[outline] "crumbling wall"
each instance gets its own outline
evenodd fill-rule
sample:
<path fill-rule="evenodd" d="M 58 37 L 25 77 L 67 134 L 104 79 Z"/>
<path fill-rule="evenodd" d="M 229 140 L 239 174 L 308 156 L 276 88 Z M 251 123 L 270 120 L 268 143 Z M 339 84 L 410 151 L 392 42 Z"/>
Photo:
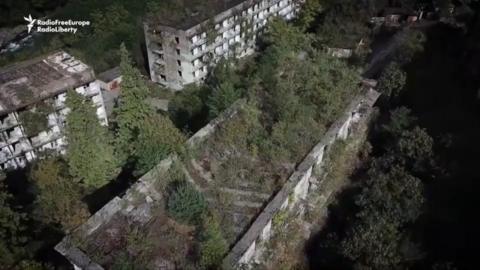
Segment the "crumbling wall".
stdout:
<path fill-rule="evenodd" d="M 346 109 L 344 113 L 329 129 L 319 142 L 298 166 L 281 189 L 267 205 L 240 240 L 234 246 L 224 260 L 224 269 L 238 268 L 247 269 L 260 262 L 259 260 L 265 250 L 265 246 L 275 232 L 272 228 L 272 224 L 277 216 L 284 214 L 283 211 L 302 211 L 302 208 L 293 207 L 301 201 L 308 200 L 309 191 L 311 191 L 311 184 L 310 179 L 314 168 L 321 168 L 324 161 L 323 156 L 327 154 L 331 145 L 337 140 L 344 140 L 348 138 L 350 134 L 350 129 L 353 124 L 366 120 L 371 112 L 371 108 L 376 101 L 379 95 L 376 91 L 371 89 L 365 93 L 355 98 Z"/>
<path fill-rule="evenodd" d="M 85 270 L 100 270 L 104 269 L 81 250 L 79 241 L 87 239 L 97 231 L 101 226 L 106 224 L 111 220 L 113 216 L 119 213 L 131 217 L 137 222 L 144 224 L 148 222 L 152 217 L 151 206 L 163 199 L 162 194 L 157 191 L 154 184 L 161 180 L 161 176 L 168 171 L 174 160 L 177 159 L 176 155 L 172 155 L 165 159 L 144 175 L 128 189 L 122 197 L 115 197 L 98 211 L 94 214 L 83 224 L 74 230 L 71 234 L 66 236 L 60 243 L 55 246 L 55 250 L 64 256 L 77 268 Z M 221 114 L 207 125 L 194 134 L 187 142 L 188 147 L 194 147 L 208 138 L 217 128 L 221 123 L 232 118 L 245 103 L 245 100 L 241 99 L 236 102 L 228 109 Z"/>

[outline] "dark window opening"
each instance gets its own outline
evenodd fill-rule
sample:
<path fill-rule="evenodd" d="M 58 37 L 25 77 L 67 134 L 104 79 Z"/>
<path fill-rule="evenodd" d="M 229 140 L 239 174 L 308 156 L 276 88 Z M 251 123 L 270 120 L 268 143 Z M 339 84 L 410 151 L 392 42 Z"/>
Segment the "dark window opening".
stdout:
<path fill-rule="evenodd" d="M 180 71 L 178 71 L 178 74 L 181 78 L 182 76 L 182 72 Z"/>

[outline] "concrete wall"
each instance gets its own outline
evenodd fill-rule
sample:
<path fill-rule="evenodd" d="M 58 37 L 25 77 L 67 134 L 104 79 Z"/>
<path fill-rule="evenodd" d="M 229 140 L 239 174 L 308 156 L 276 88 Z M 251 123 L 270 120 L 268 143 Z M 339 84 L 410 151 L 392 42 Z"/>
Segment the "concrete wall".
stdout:
<path fill-rule="evenodd" d="M 343 140 L 349 137 L 352 124 L 357 123 L 368 118 L 372 107 L 380 94 L 373 90 L 369 90 L 366 94 L 356 97 L 349 105 L 342 116 L 332 125 L 320 141 L 297 167 L 280 191 L 275 196 L 268 204 L 240 240 L 234 246 L 224 260 L 224 268 L 229 269 L 233 268 L 238 269 L 252 268 L 260 259 L 265 249 L 265 245 L 275 233 L 272 224 L 276 216 L 282 214 L 282 211 L 292 211 L 299 202 L 303 200 L 308 200 L 312 170 L 317 167 L 322 167 L 324 160 L 324 155 L 328 154 L 330 146 L 337 140 Z"/>
<path fill-rule="evenodd" d="M 144 29 L 151 79 L 156 82 L 175 90 L 180 90 L 186 85 L 192 83 L 199 83 L 204 80 L 208 72 L 208 68 L 212 66 L 223 57 L 244 57 L 254 52 L 256 35 L 261 34 L 269 18 L 278 16 L 290 21 L 294 17 L 298 9 L 298 0 L 247 0 L 212 17 L 204 22 L 185 30 L 159 25 L 153 22 L 144 23 Z M 248 25 L 241 26 L 248 20 L 250 24 L 249 29 L 255 35 L 248 41 L 242 29 Z M 214 42 L 207 42 L 207 35 L 206 28 L 215 27 L 211 30 L 216 36 Z M 180 70 L 182 76 L 178 75 Z M 214 25 L 209 25 L 210 21 Z"/>
<path fill-rule="evenodd" d="M 60 243 L 55 246 L 55 250 L 67 258 L 73 264 L 76 269 L 91 270 L 102 270 L 103 268 L 93 260 L 79 248 L 79 242 L 74 239 L 79 239 L 83 240 L 87 239 L 100 228 L 111 220 L 113 216 L 120 213 L 130 217 L 143 224 L 147 223 L 152 216 L 149 216 L 148 207 L 144 208 L 145 204 L 140 205 L 137 203 L 139 195 L 150 205 L 163 199 L 163 195 L 156 191 L 155 186 L 156 181 L 162 181 L 159 177 L 169 169 L 173 161 L 178 157 L 172 155 L 165 159 L 144 175 L 128 189 L 122 197 L 115 197 L 98 211 L 94 214 L 83 224 L 74 230 L 71 234 L 66 236 Z M 236 102 L 228 109 L 197 132 L 187 141 L 187 146 L 192 147 L 201 143 L 209 137 L 221 123 L 232 118 L 245 103 L 245 100 L 241 99 Z"/>
<path fill-rule="evenodd" d="M 314 168 L 323 165 L 324 155 L 328 154 L 329 148 L 337 139 L 345 139 L 350 135 L 349 131 L 352 124 L 366 119 L 379 94 L 371 89 L 366 94 L 356 97 L 349 105 L 342 116 L 334 123 L 318 143 L 298 166 L 281 189 L 266 206 L 247 231 L 231 250 L 224 260 L 225 269 L 253 266 L 261 257 L 265 249 L 265 245 L 275 233 L 273 218 L 284 211 L 293 211 L 300 201 L 307 200 L 311 187 L 311 175 Z M 79 248 L 79 244 L 76 239 L 86 239 L 111 220 L 113 216 L 119 213 L 134 218 L 138 222 L 147 223 L 151 218 L 137 202 L 140 195 L 149 204 L 163 199 L 162 194 L 158 193 L 154 187 L 155 182 L 159 180 L 159 176 L 166 172 L 177 157 L 173 155 L 161 162 L 154 168 L 143 176 L 129 188 L 123 197 L 116 197 L 89 218 L 87 222 L 76 229 L 71 235 L 67 235 L 54 249 L 66 257 L 76 268 L 87 270 L 99 270 L 103 269 Z M 220 124 L 234 117 L 241 107 L 245 104 L 245 100 L 239 100 L 215 119 L 192 136 L 187 142 L 188 147 L 194 147 L 205 141 L 217 128 Z"/>

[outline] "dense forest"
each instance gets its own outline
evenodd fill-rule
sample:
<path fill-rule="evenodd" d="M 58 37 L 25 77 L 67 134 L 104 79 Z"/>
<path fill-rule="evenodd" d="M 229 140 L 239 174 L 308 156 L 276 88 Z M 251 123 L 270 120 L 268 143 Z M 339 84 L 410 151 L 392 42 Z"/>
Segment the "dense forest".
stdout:
<path fill-rule="evenodd" d="M 369 161 L 355 171 L 352 177 L 353 185 L 342 192 L 330 210 L 327 228 L 313 237 L 306 248 L 311 269 L 476 269 L 475 246 L 479 238 L 478 223 L 472 214 L 478 202 L 478 174 L 475 168 L 480 149 L 477 144 L 479 108 L 478 98 L 479 80 L 479 26 L 478 5 L 474 3 L 475 13 L 464 21 L 466 27 L 462 29 L 440 24 L 424 29 L 425 39 L 422 51 L 401 65 L 402 72 L 394 72 L 391 65 L 385 68 L 379 79 L 379 89 L 390 94 L 395 88 L 398 93 L 386 98 L 385 94 L 379 106 L 381 112 L 370 133 L 371 156 Z M 385 77 L 396 78 L 385 85 Z"/>
<path fill-rule="evenodd" d="M 268 162 L 270 156 L 287 161 L 298 161 L 341 110 L 350 96 L 354 95 L 360 76 L 375 53 L 375 46 L 381 47 L 384 34 L 395 35 L 390 29 L 374 30 L 368 21 L 388 5 L 413 10 L 420 8 L 435 10 L 442 16 L 451 16 L 449 21 L 406 30 L 404 38 L 378 74 L 373 74 L 383 95 L 378 105 L 379 113 L 372 125 L 368 141 L 369 156 L 350 176 L 352 184 L 340 193 L 330 209 L 326 227 L 310 239 L 305 248 L 309 269 L 476 269 L 475 247 L 479 237 L 474 211 L 478 198 L 476 194 L 479 175 L 476 169 L 480 147 L 476 139 L 480 135 L 478 91 L 480 87 L 480 13 L 478 2 L 461 3 L 446 1 L 335 1 L 307 0 L 298 19 L 291 23 L 274 20 L 269 26 L 267 35 L 259 41 L 259 54 L 247 59 L 224 59 L 212 70 L 204 86 L 191 86 L 172 96 L 168 113 L 158 113 L 144 101 L 160 87 L 150 87 L 145 80 L 142 19 L 148 12 L 183 9 L 176 1 L 70 1 L 5 1 L 0 4 L 0 24 L 10 26 L 19 23 L 24 14 L 93 20 L 92 28 L 76 36 L 38 37 L 34 46 L 2 57 L 0 65 L 63 47 L 92 66 L 98 72 L 119 64 L 123 75 L 122 91 L 108 128 L 99 125 L 90 103 L 72 91 L 66 101 L 72 111 L 67 118 L 67 155 L 60 157 L 48 154 L 23 171 L 10 172 L 0 178 L 0 261 L 5 269 L 68 269 L 68 262 L 52 250 L 53 245 L 112 197 L 171 153 L 186 154 L 182 145 L 185 139 L 240 98 L 248 99 L 249 110 L 245 121 L 232 125 L 229 139 L 242 141 L 244 151 Z M 213 250 L 205 269 L 218 266 L 218 252 L 224 252 L 218 226 L 214 221 L 200 234 L 206 251 Z M 327 47 L 354 48 L 354 55 L 346 60 L 335 59 L 324 53 Z M 194 197 L 197 206 L 203 202 L 194 191 L 182 187 L 172 196 L 181 205 Z M 450 7 L 461 5 L 470 9 L 468 15 L 457 18 L 449 14 Z M 117 265 L 118 269 L 140 269 L 127 260 Z M 307 132 L 305 126 L 316 126 L 316 133 Z M 185 218 L 184 213 L 172 212 L 173 216 Z"/>

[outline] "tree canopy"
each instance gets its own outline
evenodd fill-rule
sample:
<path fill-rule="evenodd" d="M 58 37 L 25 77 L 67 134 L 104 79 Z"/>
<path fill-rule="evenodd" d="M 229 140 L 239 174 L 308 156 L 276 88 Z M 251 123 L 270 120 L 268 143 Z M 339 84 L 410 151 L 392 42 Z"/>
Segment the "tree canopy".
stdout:
<path fill-rule="evenodd" d="M 66 158 L 70 175 L 78 182 L 86 187 L 97 188 L 107 183 L 113 177 L 116 170 L 117 162 L 113 152 L 113 148 L 109 143 L 109 139 L 107 131 L 105 127 L 101 126 L 96 114 L 96 109 L 90 100 L 72 90 L 68 92 L 67 97 L 66 104 L 71 111 L 67 114 L 66 125 L 67 151 Z"/>

